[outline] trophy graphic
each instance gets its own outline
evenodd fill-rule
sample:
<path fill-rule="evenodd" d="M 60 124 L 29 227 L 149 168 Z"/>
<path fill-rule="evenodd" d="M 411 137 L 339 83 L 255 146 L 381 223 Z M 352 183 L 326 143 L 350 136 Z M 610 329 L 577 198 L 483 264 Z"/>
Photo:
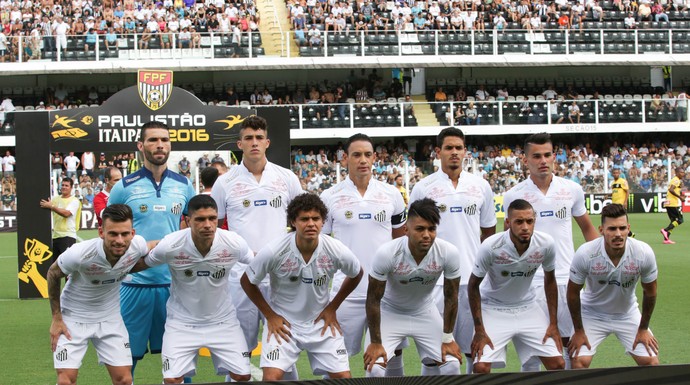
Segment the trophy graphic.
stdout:
<path fill-rule="evenodd" d="M 18 274 L 18 278 L 26 283 L 32 280 L 34 284 L 43 298 L 48 298 L 47 283 L 46 279 L 40 273 L 36 265 L 41 264 L 52 257 L 53 253 L 48 246 L 38 240 L 26 238 L 25 245 L 24 254 L 27 258 L 21 270 Z"/>

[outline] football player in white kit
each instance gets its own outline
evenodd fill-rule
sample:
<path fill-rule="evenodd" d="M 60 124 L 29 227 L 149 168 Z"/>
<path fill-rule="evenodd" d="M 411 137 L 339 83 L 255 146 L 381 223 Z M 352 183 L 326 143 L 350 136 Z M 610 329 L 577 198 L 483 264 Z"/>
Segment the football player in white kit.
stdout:
<path fill-rule="evenodd" d="M 654 252 L 649 245 L 639 240 L 628 237 L 629 229 L 627 214 L 623 206 L 618 204 L 609 204 L 602 209 L 602 223 L 599 229 L 602 236 L 595 240 L 585 243 L 577 250 L 571 267 L 567 295 L 568 303 L 575 331 L 570 340 L 568 350 L 572 357 L 573 368 L 588 368 L 599 344 L 610 334 L 615 334 L 626 350 L 638 365 L 658 365 L 659 345 L 648 326 L 656 303 L 658 272 Z M 642 312 L 640 312 L 635 291 L 638 281 L 641 281 L 643 295 Z"/>
<path fill-rule="evenodd" d="M 250 381 L 250 355 L 229 293 L 228 276 L 236 261 L 251 262 L 253 255 L 244 239 L 235 233 L 217 228 L 218 215 L 216 202 L 209 195 L 197 195 L 188 201 L 188 228 L 166 235 L 143 261 L 150 267 L 167 264 L 171 274 L 170 296 L 167 303 L 167 316 L 162 348 L 162 360 L 164 383 L 183 383 L 184 377 L 195 376 L 199 348 L 205 347 L 210 350 L 216 373 L 220 375 L 228 375 L 235 381 Z"/>
<path fill-rule="evenodd" d="M 422 375 L 456 375 L 460 373 L 461 351 L 453 337 L 454 326 L 457 317 L 458 291 L 461 272 L 459 250 L 449 242 L 436 238 L 436 230 L 440 220 L 440 213 L 433 200 L 426 198 L 414 202 L 409 208 L 407 224 L 407 236 L 384 243 L 376 252 L 369 275 L 369 282 L 366 306 L 368 323 L 367 341 L 371 341 L 367 347 L 363 357 L 368 377 L 381 377 L 386 375 L 385 366 L 389 357 L 393 357 L 395 348 L 407 337 L 413 337 L 422 363 Z M 435 285 L 442 273 L 444 274 L 444 300 L 445 304 L 443 318 L 438 312 L 432 296 Z"/>
<path fill-rule="evenodd" d="M 262 117 L 250 116 L 241 123 L 237 145 L 243 152 L 242 162 L 217 178 L 210 195 L 217 201 L 218 209 L 219 227 L 226 219 L 228 228 L 243 237 L 255 255 L 267 242 L 286 235 L 286 207 L 294 197 L 303 193 L 299 180 L 293 172 L 267 160 L 266 151 L 271 144 L 267 136 L 267 123 Z M 231 294 L 249 351 L 256 349 L 261 315 L 256 307 L 247 297 L 240 285 L 239 281 L 247 265 L 238 262 L 230 273 L 230 286 Z M 263 293 L 268 297 L 269 284 L 267 280 L 259 286 Z M 297 380 L 297 373 L 296 369 L 286 374 L 285 379 Z"/>
<path fill-rule="evenodd" d="M 467 285 L 477 252 L 482 241 L 496 232 L 496 217 L 492 190 L 487 181 L 462 169 L 466 151 L 464 132 L 454 127 L 447 127 L 439 133 L 436 140 L 436 153 L 441 162 L 441 169 L 418 182 L 410 194 L 410 203 L 426 197 L 436 201 L 441 213 L 441 221 L 437 230 L 437 236 L 455 245 L 461 253 L 460 267 L 462 272 L 468 272 L 461 277 L 459 293 L 458 316 L 454 332 L 454 337 L 465 355 L 469 357 L 471 353 L 470 347 L 473 331 L 472 321 L 467 294 Z M 439 312 L 443 313 L 443 299 L 442 280 L 438 280 L 435 290 L 435 298 Z M 468 359 L 467 373 L 471 373 L 472 367 Z"/>
<path fill-rule="evenodd" d="M 52 321 L 50 329 L 51 345 L 54 355 L 54 366 L 57 372 L 57 385 L 76 384 L 79 369 L 90 340 L 94 344 L 100 363 L 105 365 L 114 385 L 130 385 L 132 381 L 131 369 L 132 359 L 127 330 L 120 314 L 120 283 L 128 273 L 146 267 L 137 261 L 148 253 L 148 246 L 143 237 L 134 234 L 132 212 L 128 205 L 117 204 L 107 207 L 102 213 L 103 224 L 99 229 L 99 237 L 76 244 L 59 256 L 49 269 L 47 276 L 48 291 L 52 314 Z M 59 282 L 66 276 L 70 276 L 61 295 Z"/>
<path fill-rule="evenodd" d="M 400 192 L 393 186 L 375 179 L 372 175 L 372 166 L 376 155 L 371 137 L 361 133 L 350 136 L 344 147 L 345 153 L 343 157 L 347 164 L 348 176 L 341 182 L 323 192 L 321 196 L 329 211 L 323 227 L 324 234 L 330 234 L 335 238 L 343 242 L 358 258 L 365 274 L 369 274 L 374 252 L 381 244 L 404 235 L 404 226 L 406 218 L 406 208 Z M 360 352 L 362 340 L 367 325 L 365 308 L 368 280 L 362 280 L 359 285 L 346 299 L 338 310 L 338 319 L 341 324 L 348 352 L 351 356 Z M 403 376 L 402 350 L 397 350 L 395 358 L 389 360 L 387 371 L 390 376 Z M 337 292 L 345 276 L 339 273 L 334 278 L 332 296 Z M 406 340 L 401 347 L 407 346 Z"/>
<path fill-rule="evenodd" d="M 508 207 L 513 200 L 520 199 L 527 200 L 534 208 L 537 218 L 535 230 L 549 233 L 556 241 L 556 277 L 559 293 L 558 324 L 563 346 L 567 346 L 568 338 L 573 333 L 572 322 L 567 310 L 566 291 L 570 266 L 574 253 L 572 226 L 572 218 L 576 221 L 586 241 L 596 239 L 598 234 L 589 217 L 584 202 L 584 190 L 576 183 L 554 175 L 553 171 L 555 156 L 550 135 L 546 132 L 529 136 L 525 141 L 524 147 L 525 155 L 525 165 L 529 172 L 529 177 L 506 192 L 504 196 L 504 207 Z M 538 300 L 544 311 L 548 311 L 546 300 L 541 289 L 544 281 L 543 269 L 538 269 L 533 282 Z M 536 356 L 526 362 L 523 361 L 522 371 L 539 371 L 540 361 Z M 566 369 L 570 368 L 568 350 L 564 348 L 563 355 L 566 362 Z"/>
<path fill-rule="evenodd" d="M 243 289 L 267 319 L 263 330 L 261 361 L 264 382 L 282 380 L 286 370 L 292 367 L 298 359 L 302 350 L 306 350 L 314 373 L 318 375 L 328 374 L 329 378 L 350 378 L 349 360 L 341 329 L 336 316 L 336 311 L 346 297 L 355 289 L 362 277 L 363 271 L 357 258 L 341 241 L 320 233 L 328 210 L 319 197 L 313 194 L 305 193 L 292 200 L 287 209 L 288 222 L 295 231 L 271 242 L 259 252 L 248 266 L 241 279 Z M 336 271 L 342 271 L 346 276 L 334 298 L 329 301 L 329 286 Z M 271 295 L 267 301 L 258 286 L 267 275 L 270 279 Z"/>
<path fill-rule="evenodd" d="M 561 352 L 562 348 L 557 322 L 558 295 L 555 274 L 555 242 L 550 235 L 534 230 L 536 218 L 534 209 L 529 202 L 517 198 L 508 207 L 506 220 L 507 230 L 486 239 L 481 245 L 468 286 L 468 294 L 476 331 L 471 345 L 474 361 L 474 373 L 489 373 L 492 366 L 505 367 L 507 345 L 512 340 L 519 355 L 523 362 L 533 356 L 537 356 L 548 370 L 563 369 L 565 365 Z M 539 266 L 544 268 L 543 289 L 548 305 L 548 315 L 536 302 L 535 289 L 531 283 Z M 480 286 L 486 277 L 486 282 Z"/>

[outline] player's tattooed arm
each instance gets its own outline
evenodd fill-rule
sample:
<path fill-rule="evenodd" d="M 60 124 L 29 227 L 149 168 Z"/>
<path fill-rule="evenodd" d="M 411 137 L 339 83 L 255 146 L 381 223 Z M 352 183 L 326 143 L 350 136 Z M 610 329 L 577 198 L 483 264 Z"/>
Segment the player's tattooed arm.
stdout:
<path fill-rule="evenodd" d="M 640 342 L 644 345 L 651 357 L 652 353 L 658 356 L 658 342 L 649 330 L 649 323 L 656 303 L 657 291 L 657 282 L 656 280 L 649 283 L 642 283 L 643 293 L 642 311 L 641 318 L 636 337 L 633 343 L 633 350 Z"/>
<path fill-rule="evenodd" d="M 51 345 L 52 351 L 56 351 L 57 342 L 60 336 L 64 334 L 67 339 L 71 341 L 71 336 L 66 326 L 63 321 L 62 317 L 60 301 L 60 289 L 61 279 L 65 277 L 65 275 L 60 268 L 57 261 L 51 265 L 47 274 L 47 279 L 49 300 L 52 314 L 52 320 L 50 328 Z"/>
<path fill-rule="evenodd" d="M 545 271 L 544 282 L 544 287 L 549 319 L 549 325 L 544 336 L 543 343 L 545 343 L 548 338 L 552 338 L 556 345 L 558 351 L 562 351 L 562 342 L 558 327 L 558 289 L 554 270 L 550 271 Z"/>
<path fill-rule="evenodd" d="M 571 337 L 568 343 L 568 354 L 575 359 L 579 354 L 581 347 L 585 345 L 588 349 L 592 349 L 589 343 L 583 327 L 581 315 L 581 309 L 580 292 L 583 287 L 581 284 L 577 284 L 571 280 L 570 280 L 568 284 L 566 297 L 574 328 L 574 333 Z"/>
<path fill-rule="evenodd" d="M 371 339 L 371 343 L 381 344 L 380 319 L 380 302 L 385 292 L 386 282 L 377 280 L 370 276 L 366 302 L 366 312 Z"/>
<path fill-rule="evenodd" d="M 459 278 L 453 279 L 444 279 L 444 284 L 443 288 L 444 294 L 444 303 L 443 326 L 443 333 L 453 333 L 457 316 L 458 308 Z"/>
<path fill-rule="evenodd" d="M 481 295 L 479 289 L 479 287 L 483 279 L 473 274 L 470 277 L 468 285 L 468 295 L 471 313 L 474 321 L 474 325 L 475 333 L 471 345 L 471 358 L 479 360 L 483 353 L 484 348 L 487 344 L 492 349 L 494 349 L 492 342 L 485 330 L 483 323 L 481 307 Z"/>

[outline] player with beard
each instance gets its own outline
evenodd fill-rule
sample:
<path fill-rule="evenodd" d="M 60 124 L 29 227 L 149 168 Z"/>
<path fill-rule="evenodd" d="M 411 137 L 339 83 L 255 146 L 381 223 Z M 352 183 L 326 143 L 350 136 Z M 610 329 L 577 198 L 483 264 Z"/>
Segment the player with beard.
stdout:
<path fill-rule="evenodd" d="M 158 240 L 175 231 L 180 229 L 181 220 L 187 209 L 187 203 L 195 194 L 193 186 L 187 178 L 168 169 L 167 162 L 171 149 L 169 129 L 166 124 L 152 120 L 142 126 L 137 148 L 142 152 L 144 160 L 143 167 L 138 171 L 125 177 L 112 188 L 108 204 L 126 204 L 132 208 L 134 220 L 134 230 L 148 240 Z M 132 370 L 133 374 L 137 363 L 148 351 L 157 355 L 161 351 L 166 315 L 166 303 L 169 297 L 170 273 L 166 266 L 161 265 L 126 277 L 121 287 L 122 315 L 129 334 L 133 361 Z"/>

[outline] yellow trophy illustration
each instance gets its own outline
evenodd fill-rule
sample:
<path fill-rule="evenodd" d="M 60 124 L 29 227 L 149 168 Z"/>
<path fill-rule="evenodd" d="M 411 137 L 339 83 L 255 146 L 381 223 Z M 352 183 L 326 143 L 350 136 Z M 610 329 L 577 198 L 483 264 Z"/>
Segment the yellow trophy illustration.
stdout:
<path fill-rule="evenodd" d="M 18 274 L 18 278 L 28 284 L 31 279 L 43 298 L 48 298 L 47 281 L 38 270 L 36 264 L 41 264 L 45 261 L 51 258 L 53 254 L 47 245 L 35 239 L 25 239 L 25 248 L 24 255 L 28 258 L 21 270 Z"/>

